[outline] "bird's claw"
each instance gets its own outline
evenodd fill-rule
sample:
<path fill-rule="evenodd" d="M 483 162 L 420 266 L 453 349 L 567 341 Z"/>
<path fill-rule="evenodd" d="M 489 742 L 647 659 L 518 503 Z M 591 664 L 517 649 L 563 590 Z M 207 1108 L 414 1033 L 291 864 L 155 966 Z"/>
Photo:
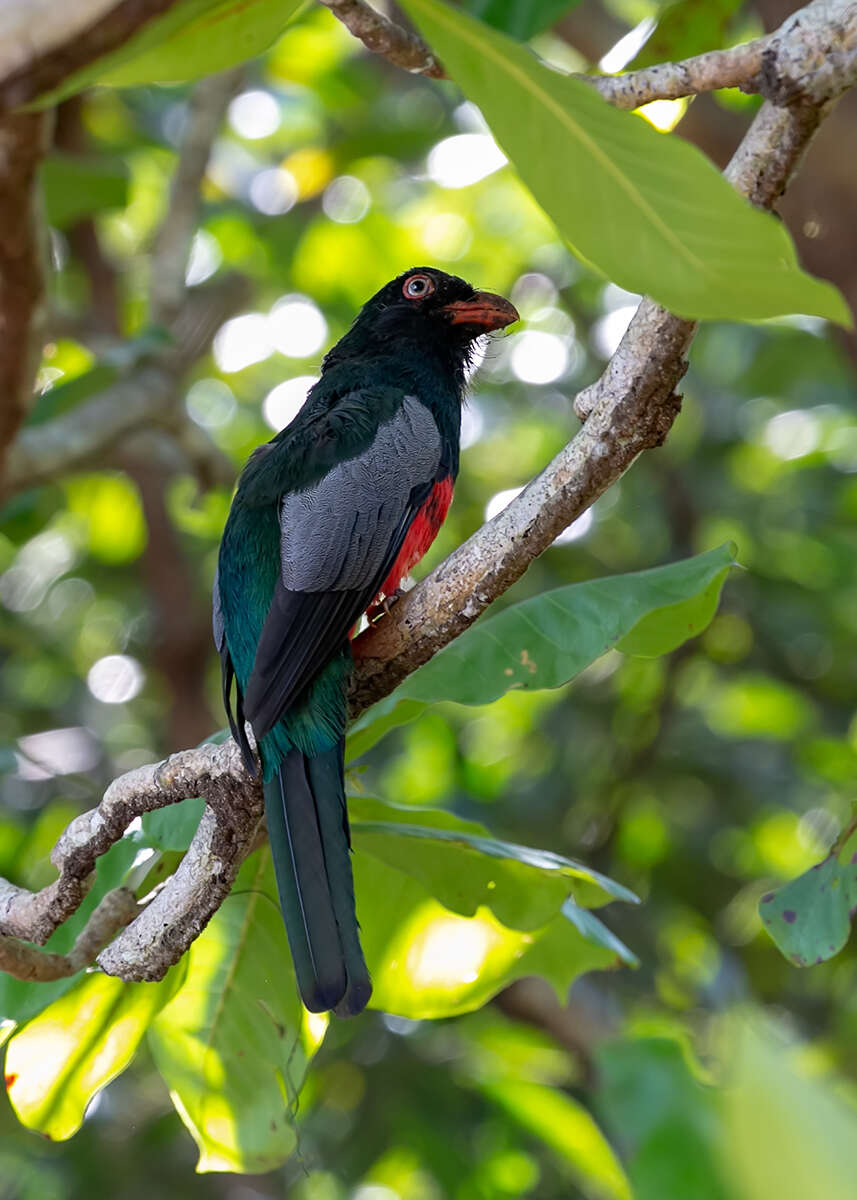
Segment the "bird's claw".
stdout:
<path fill-rule="evenodd" d="M 385 616 L 389 616 L 392 608 L 405 594 L 404 590 L 397 587 L 391 595 L 384 595 L 382 599 L 376 604 L 370 607 L 366 613 L 367 619 L 370 625 Z"/>

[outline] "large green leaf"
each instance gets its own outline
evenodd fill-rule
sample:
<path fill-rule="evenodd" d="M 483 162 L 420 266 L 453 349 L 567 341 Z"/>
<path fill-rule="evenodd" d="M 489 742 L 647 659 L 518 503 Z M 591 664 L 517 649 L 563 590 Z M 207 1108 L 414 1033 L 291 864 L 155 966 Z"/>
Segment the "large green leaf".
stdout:
<path fill-rule="evenodd" d="M 163 15 L 146 23 L 136 35 L 116 50 L 68 77 L 56 90 L 39 98 L 39 106 L 53 104 L 97 82 L 126 86 L 156 83 L 171 83 L 196 79 L 253 58 L 268 48 L 306 0 L 182 0 Z"/>
<path fill-rule="evenodd" d="M 851 917 L 857 906 L 857 833 L 852 833 L 843 845 L 834 847 L 828 857 L 797 878 L 778 889 L 764 894 L 759 905 L 759 912 L 764 925 L 780 950 L 794 965 L 803 967 L 825 961 L 837 954 L 847 942 L 851 929 Z"/>
<path fill-rule="evenodd" d="M 296 1147 L 293 1112 L 309 1059 L 323 1038 L 327 1018 L 307 1016 L 298 996 L 267 847 L 251 856 L 242 868 L 230 895 L 190 950 L 186 983 L 152 1025 L 149 1041 L 158 1069 L 166 1081 L 176 1108 L 200 1149 L 198 1171 L 264 1172 L 281 1164 Z"/>
<path fill-rule="evenodd" d="M 463 0 L 462 6 L 480 20 L 520 40 L 526 40 L 547 29 L 578 4 L 581 0 Z"/>
<path fill-rule="evenodd" d="M 603 579 L 549 591 L 495 615 L 486 616 L 390 694 L 366 711 L 349 730 L 346 746 L 346 762 L 358 758 L 393 729 L 416 718 L 428 703 L 446 699 L 468 704 L 489 703 L 512 688 L 553 688 L 568 682 L 613 645 L 626 654 L 651 657 L 667 653 L 705 629 L 714 615 L 725 578 L 733 561 L 734 548 L 726 545 L 696 558 L 648 571 Z"/>
<path fill-rule="evenodd" d="M 448 700 L 474 705 L 492 702 L 511 688 L 536 689 L 557 687 L 567 682 L 612 647 L 649 656 L 667 652 L 704 629 L 712 618 L 721 587 L 733 562 L 731 547 L 723 546 L 699 556 L 663 567 L 575 584 L 544 593 L 482 619 L 401 684 L 393 697 L 428 702 Z"/>
<path fill-rule="evenodd" d="M 599 904 L 614 898 L 636 900 L 625 888 L 559 856 L 490 840 L 481 826 L 445 812 L 394 806 L 359 796 L 351 801 L 355 888 L 363 942 L 374 985 L 372 1006 L 412 1018 L 448 1016 L 478 1008 L 511 980 L 530 974 L 544 975 L 563 997 L 572 981 L 584 971 L 635 961 L 630 953 L 591 912 L 578 906 L 577 899 Z"/>
<path fill-rule="evenodd" d="M 555 916 L 570 895 L 580 904 L 595 908 L 616 899 L 636 903 L 638 898 L 626 888 L 581 864 L 551 852 L 494 840 L 481 824 L 464 820 L 447 811 L 395 805 L 359 795 L 348 800 L 354 847 L 414 877 L 449 910 L 470 917 L 482 906 L 487 906 L 506 927 L 524 930 L 536 928 Z"/>
<path fill-rule="evenodd" d="M 123 160 L 105 157 L 90 159 L 77 155 L 53 154 L 43 162 L 40 173 L 48 222 L 59 228 L 65 228 L 82 217 L 114 208 L 124 207 L 127 202 L 129 171 Z"/>
<path fill-rule="evenodd" d="M 97 973 L 86 975 L 69 991 L 12 1037 L 7 1048 L 5 1070 L 9 1100 L 20 1122 L 54 1140 L 64 1140 L 73 1135 L 82 1124 L 88 1103 L 109 1082 L 128 1066 L 153 1017 L 169 999 L 184 973 L 183 964 L 172 969 L 161 983 L 127 984 L 118 979 Z"/>
<path fill-rule="evenodd" d="M 373 981 L 371 1007 L 414 1019 L 447 1017 L 479 1008 L 514 979 L 540 974 L 552 984 L 560 998 L 564 998 L 572 982 L 583 972 L 617 966 L 623 961 L 600 937 L 584 936 L 561 912 L 537 930 L 519 931 L 503 926 L 486 906 L 468 918 L 446 910 L 407 870 L 398 870 L 359 850 L 354 857 L 355 884 L 363 944 Z"/>
<path fill-rule="evenodd" d="M 501 1107 L 527 1131 L 537 1136 L 559 1156 L 560 1160 L 568 1169 L 581 1193 L 592 1200 L 632 1200 L 631 1186 L 615 1153 L 587 1109 L 571 1096 L 557 1089 L 528 1081 L 514 1079 L 487 1081 L 480 1089 L 488 1098 Z"/>
<path fill-rule="evenodd" d="M 571 245 L 601 272 L 628 290 L 646 293 L 685 318 L 758 319 L 793 312 L 813 313 L 848 325 L 851 319 L 846 303 L 835 288 L 804 273 L 798 265 L 795 250 L 783 222 L 754 208 L 736 193 L 699 150 L 675 136 L 661 134 L 632 114 L 611 108 L 586 84 L 547 68 L 519 43 L 436 0 L 403 0 L 404 6 L 465 94 L 481 108 L 495 135 L 525 183 Z"/>

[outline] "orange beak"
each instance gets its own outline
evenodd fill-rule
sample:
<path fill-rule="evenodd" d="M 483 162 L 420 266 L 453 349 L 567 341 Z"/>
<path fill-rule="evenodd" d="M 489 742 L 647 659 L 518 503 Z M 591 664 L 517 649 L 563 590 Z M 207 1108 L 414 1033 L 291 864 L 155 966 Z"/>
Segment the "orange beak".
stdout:
<path fill-rule="evenodd" d="M 517 310 L 509 301 L 498 295 L 486 292 L 476 292 L 471 299 L 456 301 L 442 307 L 440 311 L 449 315 L 451 324 L 472 326 L 484 333 L 503 328 L 520 319 Z"/>

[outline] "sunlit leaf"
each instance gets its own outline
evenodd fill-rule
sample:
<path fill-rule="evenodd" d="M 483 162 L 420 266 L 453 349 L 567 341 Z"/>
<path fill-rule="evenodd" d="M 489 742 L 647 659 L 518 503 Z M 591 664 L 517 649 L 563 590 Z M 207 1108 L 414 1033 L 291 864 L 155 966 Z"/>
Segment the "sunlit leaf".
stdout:
<path fill-rule="evenodd" d="M 166 1081 L 176 1108 L 199 1148 L 198 1171 L 264 1172 L 281 1164 L 295 1149 L 294 1111 L 308 1061 L 323 1038 L 327 1018 L 308 1017 L 299 1000 L 268 851 L 267 847 L 251 856 L 243 866 L 231 894 L 190 950 L 186 983 L 152 1025 L 149 1042 L 158 1069 Z"/>
<path fill-rule="evenodd" d="M 531 1134 L 535 1134 L 559 1156 L 583 1194 L 593 1200 L 632 1200 L 631 1186 L 615 1153 L 588 1110 L 571 1096 L 557 1089 L 521 1080 L 488 1081 L 480 1089 L 486 1096 L 499 1105 Z"/>
<path fill-rule="evenodd" d="M 560 687 L 607 651 L 626 640 L 630 653 L 661 654 L 700 632 L 713 615 L 717 597 L 733 561 L 731 547 L 724 546 L 691 559 L 655 569 L 595 580 L 549 591 L 479 621 L 395 689 L 394 698 L 428 702 L 447 699 L 473 705 L 491 702 L 513 687 L 529 689 Z"/>
<path fill-rule="evenodd" d="M 828 960 L 844 947 L 850 935 L 852 916 L 857 909 L 857 833 L 852 833 L 841 847 L 835 847 L 825 859 L 800 876 L 780 888 L 765 894 L 759 903 L 759 914 L 768 932 L 782 953 L 796 966 L 808 966 Z"/>
<path fill-rule="evenodd" d="M 5 1069 L 9 1099 L 20 1122 L 54 1140 L 63 1140 L 75 1133 L 84 1120 L 87 1105 L 100 1090 L 128 1066 L 153 1017 L 170 998 L 183 975 L 184 965 L 173 968 L 161 983 L 126 984 L 119 979 L 96 973 L 85 976 L 67 993 L 16 1033 L 8 1044 Z"/>
<path fill-rule="evenodd" d="M 628 291 L 646 293 L 683 317 L 714 319 L 757 319 L 792 312 L 812 313 L 849 325 L 851 318 L 843 297 L 833 286 L 801 271 L 792 241 L 782 221 L 749 205 L 690 142 L 656 132 L 647 122 L 607 105 L 589 85 L 547 68 L 517 42 L 437 0 L 404 0 L 404 6 L 463 91 L 483 112 L 495 136 L 525 182 L 566 239 L 584 259 Z"/>
<path fill-rule="evenodd" d="M 372 975 L 374 992 L 369 1006 L 413 1019 L 447 1017 L 479 1008 L 512 980 L 536 974 L 547 979 L 562 998 L 576 977 L 585 972 L 618 965 L 616 955 L 586 939 L 560 914 L 540 929 L 527 933 L 511 930 L 500 924 L 488 909 L 480 909 L 473 918 L 458 917 L 437 903 L 412 879 L 381 864 L 368 865 L 365 857 L 355 857 L 356 886 L 366 898 L 358 901 L 364 947 Z M 368 893 L 367 868 L 382 894 Z"/>
<path fill-rule="evenodd" d="M 435 843 L 393 834 L 391 824 L 369 833 L 353 823 L 355 888 L 363 942 L 374 985 L 371 1006 L 412 1018 L 449 1016 L 477 1008 L 513 979 L 532 974 L 544 975 L 562 997 L 579 973 L 614 966 L 633 958 L 591 913 L 581 922 L 572 921 L 563 911 L 570 884 L 518 862 L 486 857 L 438 837 Z M 537 910 L 545 914 L 545 923 L 535 928 L 511 928 L 497 919 L 498 910 L 520 922 L 520 912 L 529 920 Z M 448 814 L 434 813 L 437 834 L 443 834 L 442 817 L 450 820 L 446 830 L 460 841 L 466 834 L 454 826 L 464 823 Z M 422 855 L 414 853 L 422 844 L 427 848 Z M 378 802 L 365 802 L 367 812 Z"/>

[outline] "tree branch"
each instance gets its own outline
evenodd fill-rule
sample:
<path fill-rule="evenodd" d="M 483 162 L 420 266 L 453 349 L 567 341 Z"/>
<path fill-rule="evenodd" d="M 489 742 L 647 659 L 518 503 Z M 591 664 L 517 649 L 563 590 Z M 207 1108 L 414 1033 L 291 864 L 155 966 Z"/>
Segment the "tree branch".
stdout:
<path fill-rule="evenodd" d="M 582 511 L 628 468 L 640 452 L 663 442 L 680 406 L 675 390 L 686 368 L 686 352 L 696 328 L 644 298 L 620 346 L 599 380 L 577 397 L 576 410 L 585 423 L 579 433 L 507 509 L 483 527 L 400 602 L 389 617 L 354 642 L 358 662 L 352 693 L 352 714 L 385 695 L 405 676 L 470 625 Z M 60 873 L 58 881 L 35 895 L 4 882 L 0 887 L 0 933 L 40 943 L 81 904 L 97 857 L 115 842 L 135 816 L 191 796 L 204 795 L 208 806 L 191 847 L 178 870 L 148 907 L 97 958 L 103 970 L 126 979 L 159 979 L 199 933 L 227 892 L 242 859 L 254 842 L 262 808 L 260 783 L 247 775 L 233 742 L 218 746 L 207 745 L 124 775 L 110 786 L 98 808 L 77 818 L 59 841 L 51 859 Z M 822 65 L 825 78 L 819 90 L 812 84 L 786 108 L 765 103 L 726 172 L 734 186 L 760 206 L 770 207 L 784 189 L 831 98 L 853 81 L 856 52 L 842 60 L 839 81 Z M 811 74 L 817 52 L 818 12 L 850 8 L 834 1 L 815 5 L 793 19 L 790 38 L 775 44 L 776 56 L 767 62 L 768 79 L 779 89 Z"/>
<path fill-rule="evenodd" d="M 0 116 L 0 397 L 0 471 L 8 447 L 30 407 L 36 370 L 41 349 L 41 336 L 45 315 L 43 299 L 43 229 L 38 205 L 37 170 L 47 146 L 50 128 L 50 119 L 43 114 L 26 113 Z"/>
<path fill-rule="evenodd" d="M 594 86 L 609 103 L 622 109 L 633 109 L 658 99 L 674 99 L 724 88 L 736 87 L 748 91 L 758 90 L 754 83 L 762 68 L 763 56 L 771 38 L 761 38 L 729 49 L 712 51 L 679 62 L 659 64 L 642 70 L 611 76 L 579 75 L 575 77 Z"/>
<path fill-rule="evenodd" d="M 145 813 L 189 797 L 204 796 L 207 804 L 201 824 L 180 867 L 138 917 L 98 958 L 105 970 L 128 979 L 160 979 L 200 932 L 229 891 L 242 860 L 252 847 L 262 812 L 261 782 L 249 779 L 236 746 L 232 741 L 219 745 L 207 745 L 171 756 L 161 763 L 138 768 L 118 778 L 108 788 L 99 806 L 75 818 L 56 844 L 50 859 L 60 874 L 56 881 L 35 894 L 2 880 L 0 884 L 0 934 L 41 945 L 79 908 L 91 884 L 96 860 L 122 837 L 130 822 Z M 93 916 L 71 955 L 76 963 L 84 951 L 93 957 L 103 924 L 92 929 Z M 6 942 L 6 960 L 15 955 Z"/>
<path fill-rule="evenodd" d="M 727 49 L 707 52 L 676 63 L 665 63 L 615 76 L 576 75 L 578 79 L 596 88 L 606 101 L 619 108 L 633 109 L 658 99 L 674 99 L 734 87 L 786 104 L 799 94 L 815 103 L 821 102 L 829 79 L 837 95 L 854 81 L 853 51 L 857 40 L 857 6 L 849 0 L 818 0 L 798 13 L 773 34 Z M 410 72 L 444 79 L 446 71 L 423 40 L 381 14 L 363 0 L 321 0 L 367 48 Z M 789 47 L 800 32 L 799 71 L 786 70 Z M 844 71 L 852 71 L 851 83 L 844 83 Z"/>
<path fill-rule="evenodd" d="M 200 192 L 209 162 L 212 147 L 229 103 L 241 85 L 245 70 L 240 67 L 208 77 L 195 87 L 190 97 L 186 123 L 180 147 L 178 164 L 171 181 L 167 212 L 155 240 L 151 266 L 150 303 L 152 318 L 155 323 L 168 323 L 174 319 L 181 308 L 187 294 L 185 276 L 192 242 L 199 220 Z"/>
<path fill-rule="evenodd" d="M 435 78 L 446 78 L 444 68 L 421 38 L 380 13 L 363 0 L 320 0 L 369 50 L 384 57 L 394 64 L 411 73 L 420 74 Z"/>
<path fill-rule="evenodd" d="M 178 384 L 186 369 L 205 351 L 222 323 L 248 300 L 248 283 L 241 276 L 229 275 L 208 286 L 193 289 L 173 325 L 174 344 L 136 368 L 128 376 L 95 395 L 70 412 L 23 431 L 10 449 L 1 491 L 4 499 L 28 488 L 49 482 L 58 476 L 103 461 L 103 454 L 129 433 L 153 425 L 171 428 L 182 425 L 181 414 L 176 413 L 175 398 Z M 200 438 L 188 446 L 204 459 L 207 471 L 220 481 L 230 483 L 234 472 L 209 438 L 203 447 Z"/>
<path fill-rule="evenodd" d="M 135 895 L 126 888 L 117 888 L 107 893 L 98 904 L 67 955 L 45 952 L 30 943 L 17 938 L 0 935 L 0 969 L 20 980 L 44 982 L 69 977 L 92 963 L 101 949 L 108 945 L 120 929 L 129 924 L 138 913 L 139 907 Z"/>

